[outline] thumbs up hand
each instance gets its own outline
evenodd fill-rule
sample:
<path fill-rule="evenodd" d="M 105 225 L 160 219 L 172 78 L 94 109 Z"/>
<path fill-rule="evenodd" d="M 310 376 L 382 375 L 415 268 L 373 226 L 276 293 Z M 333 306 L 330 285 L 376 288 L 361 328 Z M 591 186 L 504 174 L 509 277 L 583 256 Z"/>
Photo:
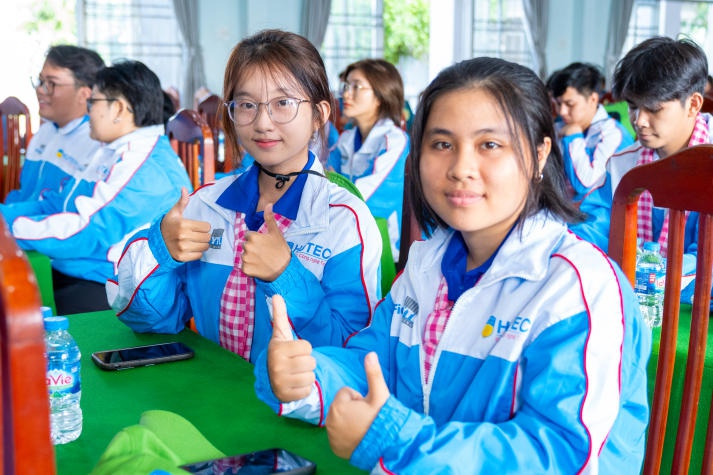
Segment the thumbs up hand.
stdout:
<path fill-rule="evenodd" d="M 248 232 L 243 245 L 242 270 L 246 275 L 270 282 L 274 281 L 288 266 L 291 256 L 291 251 L 278 226 L 272 210 L 272 204 L 267 204 L 264 209 L 264 217 L 266 229 L 266 233 Z"/>
<path fill-rule="evenodd" d="M 274 295 L 272 299 L 273 313 L 273 334 L 268 347 L 267 365 L 270 382 L 273 392 L 278 399 L 283 402 L 289 402 L 301 399 L 309 395 L 315 382 L 316 359 L 312 356 L 312 346 L 307 340 L 298 340 L 294 338 L 283 298 L 279 295 Z"/>
<path fill-rule="evenodd" d="M 348 459 L 361 441 L 382 407 L 390 396 L 390 392 L 384 378 L 376 353 L 372 352 L 366 355 L 364 361 L 368 390 L 366 397 L 350 387 L 343 387 L 336 395 L 330 407 L 326 420 L 326 424 L 330 445 L 334 453 L 340 457 Z"/>
<path fill-rule="evenodd" d="M 181 196 L 177 203 L 164 216 L 160 225 L 161 233 L 170 255 L 177 261 L 186 262 L 200 259 L 202 255 L 209 247 L 211 225 L 207 222 L 183 218 L 183 214 L 189 202 L 189 195 L 185 187 L 181 189 Z"/>

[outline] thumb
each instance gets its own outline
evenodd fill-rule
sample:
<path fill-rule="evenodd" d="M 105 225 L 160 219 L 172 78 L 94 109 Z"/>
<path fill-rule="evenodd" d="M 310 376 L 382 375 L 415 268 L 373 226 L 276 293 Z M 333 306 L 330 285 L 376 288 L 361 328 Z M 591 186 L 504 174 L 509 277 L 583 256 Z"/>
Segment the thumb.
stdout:
<path fill-rule="evenodd" d="M 272 314 L 273 320 L 273 334 L 272 338 L 281 341 L 289 341 L 294 340 L 291 326 L 287 314 L 285 302 L 281 295 L 277 294 L 272 296 L 272 304 L 273 310 Z"/>
<path fill-rule="evenodd" d="M 383 376 L 382 370 L 375 352 L 369 352 L 364 359 L 364 364 L 368 387 L 368 392 L 365 398 L 369 403 L 376 403 L 380 406 L 384 404 L 390 395 L 390 392 Z"/>
<path fill-rule="evenodd" d="M 274 204 L 270 203 L 265 206 L 264 211 L 264 219 L 267 230 L 269 234 L 276 233 L 281 233 L 277 223 L 275 217 L 273 210 L 273 205 Z"/>
<path fill-rule="evenodd" d="M 178 201 L 174 206 L 172 210 L 176 213 L 182 216 L 184 211 L 188 204 L 190 199 L 189 193 L 185 187 L 181 187 L 181 196 Z"/>

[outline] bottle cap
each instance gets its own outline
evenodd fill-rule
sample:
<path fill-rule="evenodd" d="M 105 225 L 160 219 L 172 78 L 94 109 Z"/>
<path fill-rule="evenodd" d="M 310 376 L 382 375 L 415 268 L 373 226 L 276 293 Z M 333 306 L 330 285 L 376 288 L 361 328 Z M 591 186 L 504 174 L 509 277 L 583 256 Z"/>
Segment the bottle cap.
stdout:
<path fill-rule="evenodd" d="M 67 317 L 61 316 L 51 316 L 53 317 L 48 317 L 44 319 L 44 327 L 46 331 L 65 330 L 69 328 L 69 323 Z"/>
<path fill-rule="evenodd" d="M 658 252 L 660 251 L 660 244 L 657 242 L 653 242 L 649 241 L 644 243 L 643 249 L 647 251 L 651 251 Z"/>
<path fill-rule="evenodd" d="M 43 319 L 54 316 L 53 315 L 53 312 L 51 307 L 47 306 L 41 306 L 40 308 Z"/>

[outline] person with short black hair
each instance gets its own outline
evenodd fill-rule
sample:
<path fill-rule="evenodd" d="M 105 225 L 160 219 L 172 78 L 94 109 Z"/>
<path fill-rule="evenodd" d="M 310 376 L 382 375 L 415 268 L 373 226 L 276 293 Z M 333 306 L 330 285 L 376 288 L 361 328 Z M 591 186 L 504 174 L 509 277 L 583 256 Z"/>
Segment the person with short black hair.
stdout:
<path fill-rule="evenodd" d="M 670 156 L 690 146 L 713 143 L 713 116 L 700 112 L 703 102 L 703 93 L 708 75 L 708 63 L 705 53 L 700 46 L 690 39 L 674 39 L 666 37 L 653 37 L 642 42 L 627 53 L 617 64 L 613 78 L 613 93 L 615 97 L 628 102 L 633 125 L 637 133 L 637 142 L 625 150 L 612 156 L 609 165 L 613 192 L 624 174 L 634 167 Z M 638 238 L 645 242 L 658 240 L 662 255 L 666 256 L 668 240 L 668 211 L 654 206 L 649 192 L 644 192 L 638 202 Z M 695 272 L 698 235 L 697 229 L 698 213 L 691 212 L 688 216 L 684 241 L 684 273 Z M 693 288 L 691 283 L 684 293 Z"/>
<path fill-rule="evenodd" d="M 584 63 L 576 62 L 554 73 L 547 81 L 548 88 L 555 101 L 559 116 L 555 124 L 557 132 L 559 145 L 563 153 L 565 170 L 572 199 L 587 216 L 586 221 L 570 227 L 577 235 L 599 246 L 605 252 L 608 247 L 609 224 L 611 208 L 611 183 L 606 168 L 607 162 L 614 153 L 632 144 L 633 140 L 627 130 L 617 121 L 609 116 L 603 106 L 599 104 L 603 76 L 596 66 Z"/>
<path fill-rule="evenodd" d="M 52 258 L 54 297 L 58 314 L 62 315 L 106 309 L 110 309 L 105 288 L 106 281 L 114 276 L 114 267 L 120 257 L 126 239 L 138 230 L 144 228 L 172 207 L 181 194 L 181 187 L 191 188 L 187 173 L 165 135 L 162 116 L 163 96 L 158 77 L 143 63 L 136 61 L 121 61 L 98 71 L 90 96 L 86 100 L 91 138 L 103 145 L 79 174 L 67 180 L 61 190 L 46 193 L 43 200 L 0 205 L 0 211 L 21 248 L 38 251 Z"/>
<path fill-rule="evenodd" d="M 101 145 L 89 137 L 89 128 L 86 100 L 90 97 L 96 72 L 104 66 L 104 62 L 96 52 L 85 48 L 69 45 L 56 45 L 48 50 L 43 67 L 38 76 L 33 82 L 39 105 L 39 115 L 44 121 L 28 145 L 20 177 L 20 188 L 9 193 L 5 199 L 5 203 L 40 200 L 47 193 L 59 190 L 64 182 L 82 172 Z"/>

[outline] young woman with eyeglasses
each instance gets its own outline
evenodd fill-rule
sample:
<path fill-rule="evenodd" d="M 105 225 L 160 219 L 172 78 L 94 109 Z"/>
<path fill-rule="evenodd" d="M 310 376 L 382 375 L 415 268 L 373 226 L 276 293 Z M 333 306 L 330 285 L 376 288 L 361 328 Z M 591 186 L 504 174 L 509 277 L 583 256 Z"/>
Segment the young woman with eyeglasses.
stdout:
<path fill-rule="evenodd" d="M 236 147 L 239 143 L 256 162 L 243 173 L 216 181 L 181 199 L 162 219 L 131 239 L 118 265 L 118 278 L 109 298 L 120 319 L 137 332 L 179 333 L 193 316 L 197 331 L 251 362 L 266 347 L 272 331 L 267 300 L 276 293 L 289 295 L 291 325 L 296 335 L 317 345 L 332 344 L 341 345 L 350 335 L 367 325 L 379 295 L 379 266 L 381 243 L 375 222 L 364 202 L 326 179 L 321 165 L 309 148 L 330 116 L 331 95 L 322 59 L 312 44 L 302 36 L 278 30 L 265 30 L 241 41 L 232 52 L 225 71 L 223 96 L 227 113 L 222 115 L 227 144 Z"/>
<path fill-rule="evenodd" d="M 330 155 L 327 167 L 346 176 L 357 186 L 373 215 L 388 220 L 393 256 L 398 257 L 403 196 L 405 162 L 409 151 L 409 135 L 400 127 L 404 105 L 404 95 L 403 82 L 397 69 L 384 59 L 365 59 L 348 65 L 343 74 L 344 81 L 340 89 L 343 101 L 343 114 L 354 125 L 342 133 L 337 143 L 337 152 Z"/>

